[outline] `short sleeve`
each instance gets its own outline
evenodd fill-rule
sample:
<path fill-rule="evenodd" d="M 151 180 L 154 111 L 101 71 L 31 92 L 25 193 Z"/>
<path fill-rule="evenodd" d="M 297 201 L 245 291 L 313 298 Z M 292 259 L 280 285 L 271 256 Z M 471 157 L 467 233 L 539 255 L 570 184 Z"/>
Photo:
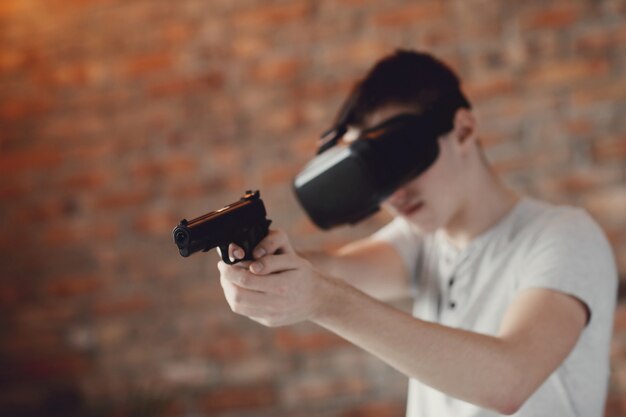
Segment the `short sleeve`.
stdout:
<path fill-rule="evenodd" d="M 611 248 L 601 229 L 584 210 L 569 208 L 558 214 L 542 220 L 540 230 L 529 251 L 519 275 L 519 289 L 540 287 L 551 289 L 574 296 L 585 303 L 590 313 L 589 321 L 593 320 L 595 314 L 605 306 L 612 304 L 616 295 L 617 279 L 617 272 Z M 602 311 L 604 317 L 606 312 Z"/>
<path fill-rule="evenodd" d="M 369 237 L 374 240 L 387 242 L 393 246 L 400 255 L 409 273 L 413 283 L 414 283 L 422 245 L 423 243 L 423 236 L 418 233 L 411 225 L 408 221 L 401 217 L 397 217 Z"/>

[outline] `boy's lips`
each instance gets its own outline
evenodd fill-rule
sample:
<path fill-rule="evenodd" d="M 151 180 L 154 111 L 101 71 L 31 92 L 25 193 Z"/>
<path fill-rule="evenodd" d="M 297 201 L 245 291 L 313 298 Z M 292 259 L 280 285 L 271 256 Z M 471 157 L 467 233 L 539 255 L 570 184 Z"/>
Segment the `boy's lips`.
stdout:
<path fill-rule="evenodd" d="M 407 206 L 399 210 L 402 215 L 407 216 L 412 214 L 416 212 L 421 209 L 424 204 L 425 203 L 421 201 Z"/>

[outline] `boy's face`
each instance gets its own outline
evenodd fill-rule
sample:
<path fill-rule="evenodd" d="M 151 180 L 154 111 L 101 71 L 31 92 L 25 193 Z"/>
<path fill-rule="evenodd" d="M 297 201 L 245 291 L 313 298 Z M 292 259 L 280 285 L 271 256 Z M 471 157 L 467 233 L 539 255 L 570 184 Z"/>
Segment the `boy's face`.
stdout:
<path fill-rule="evenodd" d="M 383 208 L 395 216 L 401 216 L 405 218 L 422 231 L 426 233 L 431 233 L 440 228 L 446 226 L 460 209 L 464 193 L 463 180 L 464 160 L 461 149 L 455 138 L 455 130 L 439 138 L 440 153 L 434 163 L 424 172 L 397 190 L 387 199 L 382 204 Z M 374 126 L 399 114 L 410 112 L 406 107 L 395 106 L 384 108 L 373 113 L 366 119 L 364 128 Z"/>

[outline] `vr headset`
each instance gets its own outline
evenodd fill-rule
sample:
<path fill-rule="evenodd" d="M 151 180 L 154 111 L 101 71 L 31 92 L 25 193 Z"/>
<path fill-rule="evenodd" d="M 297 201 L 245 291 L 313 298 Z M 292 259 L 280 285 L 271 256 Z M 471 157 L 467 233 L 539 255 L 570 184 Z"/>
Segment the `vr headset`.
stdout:
<path fill-rule="evenodd" d="M 313 222 L 322 229 L 329 229 L 336 226 L 357 223 L 378 211 L 381 203 L 397 189 L 425 171 L 432 165 L 439 155 L 438 137 L 451 130 L 454 112 L 461 105 L 447 106 L 448 111 L 427 111 L 420 114 L 401 114 L 371 128 L 362 131 L 357 139 L 347 145 L 339 142 L 349 129 L 342 119 L 335 127 L 324 134 L 317 154 L 294 179 L 293 186 L 297 199 Z"/>

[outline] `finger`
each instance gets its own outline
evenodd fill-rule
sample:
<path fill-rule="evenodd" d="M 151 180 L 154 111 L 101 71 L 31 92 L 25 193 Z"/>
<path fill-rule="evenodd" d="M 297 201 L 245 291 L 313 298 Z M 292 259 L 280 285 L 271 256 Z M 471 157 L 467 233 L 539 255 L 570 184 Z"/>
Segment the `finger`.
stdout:
<path fill-rule="evenodd" d="M 242 259 L 245 255 L 245 253 L 243 249 L 239 246 L 234 243 L 230 243 L 228 247 L 229 258 L 232 262 L 238 259 Z"/>
<path fill-rule="evenodd" d="M 217 264 L 218 268 L 221 272 L 220 266 L 220 262 L 224 266 L 228 266 L 246 269 L 250 268 L 249 267 L 249 265 L 254 261 L 240 261 L 233 264 L 227 264 L 221 259 L 221 255 L 220 254 L 220 259 Z M 231 257 L 231 261 L 235 262 L 233 261 Z"/>
<path fill-rule="evenodd" d="M 230 262 L 234 262 L 238 259 L 243 258 L 243 256 L 242 252 L 237 252 L 243 250 L 234 244 L 230 244 L 228 248 Z M 221 260 L 222 259 L 223 259 L 222 251 L 219 245 L 216 249 Z M 236 254 L 234 253 L 232 252 L 236 252 Z"/>
<path fill-rule="evenodd" d="M 225 279 L 220 279 L 224 291 L 225 297 L 233 312 L 246 316 L 265 317 L 274 314 L 274 310 L 272 298 L 266 294 L 261 293 L 243 288 L 239 287 Z"/>
<path fill-rule="evenodd" d="M 266 292 L 266 288 L 269 283 L 266 277 L 261 277 L 252 273 L 247 269 L 239 267 L 235 265 L 228 265 L 221 260 L 218 264 L 218 268 L 220 271 L 220 276 L 239 287 L 259 292 Z M 263 282 L 264 279 L 267 282 Z"/>
<path fill-rule="evenodd" d="M 263 293 L 267 295 L 284 295 L 289 287 L 290 279 L 283 274 L 278 274 L 264 275 L 252 273 L 245 269 L 235 268 L 224 263 L 221 264 L 221 277 L 227 280 L 238 287 L 244 288 L 250 290 Z"/>
<path fill-rule="evenodd" d="M 258 275 L 265 275 L 297 269 L 302 266 L 301 259 L 294 254 L 280 254 L 278 255 L 268 255 L 256 260 L 248 266 L 251 273 Z"/>
<path fill-rule="evenodd" d="M 255 248 L 253 252 L 253 257 L 256 259 L 260 258 L 267 254 L 286 253 L 295 253 L 288 239 L 287 234 L 282 230 L 279 229 L 275 230 L 270 230 L 268 234 Z"/>

